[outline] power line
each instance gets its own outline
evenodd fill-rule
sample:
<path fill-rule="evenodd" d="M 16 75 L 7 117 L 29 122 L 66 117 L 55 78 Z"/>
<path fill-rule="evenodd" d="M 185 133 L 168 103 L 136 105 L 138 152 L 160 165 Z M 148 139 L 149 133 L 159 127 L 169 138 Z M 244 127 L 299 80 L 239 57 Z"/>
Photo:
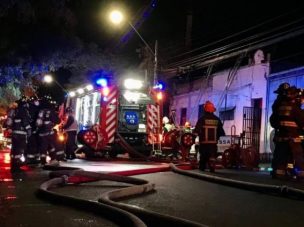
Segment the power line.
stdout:
<path fill-rule="evenodd" d="M 297 11 L 301 9 L 303 7 L 299 7 L 301 8 L 298 8 L 289 12 L 282 14 L 263 22 L 248 28 L 221 39 L 210 43 L 202 46 L 190 51 L 177 55 L 176 55 L 170 59 L 173 59 L 177 57 L 183 56 L 187 54 L 192 53 L 212 45 L 216 44 L 234 37 L 249 31 L 257 28 L 274 21 L 278 19 L 288 15 Z"/>
<path fill-rule="evenodd" d="M 288 31 L 272 37 L 272 39 L 264 39 L 263 42 L 259 41 L 256 42 L 251 44 L 244 45 L 245 48 L 241 49 L 239 47 L 229 51 L 233 53 L 227 53 L 226 55 L 218 56 L 220 55 L 212 56 L 215 58 L 204 59 L 200 60 L 197 64 L 193 64 L 196 70 L 197 69 L 205 67 L 213 63 L 225 60 L 235 56 L 237 56 L 243 53 L 248 52 L 252 50 L 261 48 L 276 43 L 283 41 L 287 39 L 295 37 L 304 33 L 304 26 L 300 26 L 292 33 L 289 32 L 291 31 Z M 168 78 L 174 76 L 178 73 L 177 69 L 169 69 L 168 71 L 164 71 L 164 73 L 168 72 L 167 77 Z"/>
<path fill-rule="evenodd" d="M 289 26 L 293 24 L 297 23 L 303 20 L 304 18 L 300 18 L 299 20 L 280 26 L 269 31 L 261 33 L 258 34 L 230 44 L 224 46 L 196 56 L 173 63 L 167 65 L 168 68 L 181 66 L 187 64 L 191 64 L 201 60 L 205 58 L 209 55 L 214 56 L 215 54 L 219 55 L 226 52 L 229 51 L 228 49 L 234 46 L 238 45 L 247 41 L 253 40 L 260 37 L 264 36 L 269 33 L 273 33 L 273 32 Z M 257 41 L 255 42 L 251 42 L 240 47 L 242 47 L 256 43 Z M 277 35 L 273 35 L 272 36 L 266 37 L 263 39 L 272 38 Z M 278 34 L 279 35 L 285 33 L 283 32 L 282 32 Z M 289 30 L 286 32 L 290 32 L 293 30 Z M 296 28 L 302 28 L 300 27 L 302 26 L 298 27 Z M 223 51 L 226 50 L 228 50 L 227 51 Z M 232 49 L 233 50 L 236 48 Z"/>

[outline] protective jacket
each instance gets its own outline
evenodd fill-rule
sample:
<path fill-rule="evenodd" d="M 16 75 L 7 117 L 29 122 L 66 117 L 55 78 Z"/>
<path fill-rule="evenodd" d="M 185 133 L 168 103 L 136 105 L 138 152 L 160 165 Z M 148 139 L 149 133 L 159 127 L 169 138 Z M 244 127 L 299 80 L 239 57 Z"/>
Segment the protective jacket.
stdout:
<path fill-rule="evenodd" d="M 43 136 L 51 133 L 52 135 L 53 133 L 53 127 L 61 122 L 58 116 L 54 110 L 50 109 L 43 109 L 41 110 L 40 110 L 36 121 L 36 125 L 38 129 L 39 136 Z"/>
<path fill-rule="evenodd" d="M 195 127 L 194 132 L 198 134 L 200 143 L 203 144 L 211 144 L 209 143 L 217 144 L 217 142 L 220 136 L 224 136 L 225 134 L 221 120 L 215 115 L 211 113 L 206 112 L 197 122 Z"/>
<path fill-rule="evenodd" d="M 11 109 L 10 109 L 8 113 L 8 117 L 6 122 L 6 126 L 12 130 L 12 134 L 26 135 L 31 133 L 30 118 L 30 117 L 29 113 L 27 109 L 23 107 L 17 107 L 19 108 Z"/>
<path fill-rule="evenodd" d="M 63 130 L 67 132 L 70 131 L 77 131 L 78 129 L 78 125 L 77 121 L 72 115 L 68 115 L 68 117 L 62 128 Z"/>
<path fill-rule="evenodd" d="M 272 127 L 276 129 L 275 139 L 279 142 L 284 140 L 288 141 L 289 140 L 294 140 L 294 142 L 298 142 L 299 138 L 301 134 L 304 127 L 304 113 L 297 104 L 289 99 L 285 98 L 287 99 L 284 99 L 279 102 L 278 101 L 274 107 L 273 105 L 273 112 L 270 118 L 270 123 Z"/>

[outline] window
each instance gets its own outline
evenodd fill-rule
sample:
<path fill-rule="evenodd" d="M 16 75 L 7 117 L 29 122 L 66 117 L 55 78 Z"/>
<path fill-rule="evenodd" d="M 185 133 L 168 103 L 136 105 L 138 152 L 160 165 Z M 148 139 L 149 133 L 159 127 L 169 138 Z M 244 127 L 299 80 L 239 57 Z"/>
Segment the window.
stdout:
<path fill-rule="evenodd" d="M 229 120 L 234 120 L 235 106 L 231 107 L 221 108 L 219 112 L 219 116 L 222 121 Z"/>
<path fill-rule="evenodd" d="M 181 108 L 181 113 L 180 117 L 181 115 L 180 120 L 180 125 L 184 125 L 187 119 L 186 120 L 187 116 L 187 108 Z"/>

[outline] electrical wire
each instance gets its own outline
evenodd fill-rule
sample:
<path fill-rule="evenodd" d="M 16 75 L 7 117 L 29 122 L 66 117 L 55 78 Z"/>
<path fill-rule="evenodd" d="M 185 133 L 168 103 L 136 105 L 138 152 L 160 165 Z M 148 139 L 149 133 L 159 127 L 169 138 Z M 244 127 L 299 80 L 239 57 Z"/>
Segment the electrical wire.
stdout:
<path fill-rule="evenodd" d="M 219 60 L 223 60 L 220 58 L 225 58 L 221 55 L 225 54 L 232 53 L 232 55 L 237 55 L 236 51 L 237 52 L 249 51 L 248 49 L 260 48 L 283 40 L 289 38 L 287 37 L 288 33 L 292 38 L 292 36 L 296 36 L 302 34 L 304 30 L 303 31 L 304 26 L 299 26 L 297 28 L 282 32 L 272 36 L 261 39 L 260 40 L 245 44 L 241 46 L 214 54 L 214 55 L 209 56 L 206 54 L 202 56 L 199 58 L 193 59 L 188 62 L 181 64 L 182 63 L 171 66 L 171 71 L 173 67 L 181 67 L 187 64 L 189 68 L 190 67 L 189 65 L 197 67 L 204 65 L 208 65 L 208 58 L 211 63 L 215 60 L 211 58 L 218 58 Z M 201 65 L 197 64 L 195 66 L 195 63 L 201 63 Z M 168 69 L 163 69 L 164 73 Z M 257 46 L 252 46 L 255 45 Z"/>
<path fill-rule="evenodd" d="M 299 10 L 301 9 L 299 8 L 296 9 L 291 11 L 280 15 L 276 17 L 272 18 L 271 18 L 268 20 L 253 26 L 238 32 L 221 39 L 210 43 L 197 48 L 181 54 L 173 56 L 174 57 L 167 59 L 169 60 L 175 58 L 191 53 L 195 52 L 202 49 L 213 45 L 237 36 L 246 32 L 250 31 L 267 24 L 285 16 L 286 16 Z"/>
<path fill-rule="evenodd" d="M 265 35 L 289 26 L 297 23 L 303 20 L 304 18 L 301 18 L 297 20 L 281 26 L 275 28 L 271 30 L 266 32 L 262 32 L 258 34 L 251 36 L 239 41 L 232 43 L 216 49 L 209 51 L 209 52 L 198 55 L 191 58 L 185 59 L 178 62 L 173 63 L 168 65 L 167 67 L 173 67 L 178 64 L 185 64 L 192 61 L 193 60 L 199 59 L 202 57 L 203 57 L 207 56 L 211 54 L 215 54 L 219 52 L 229 48 L 254 39 L 261 37 Z"/>

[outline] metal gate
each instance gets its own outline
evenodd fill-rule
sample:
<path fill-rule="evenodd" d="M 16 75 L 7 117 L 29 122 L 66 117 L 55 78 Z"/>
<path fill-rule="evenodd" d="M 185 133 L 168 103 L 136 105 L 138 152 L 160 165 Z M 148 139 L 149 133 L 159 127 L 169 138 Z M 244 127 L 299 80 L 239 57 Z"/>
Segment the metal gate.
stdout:
<path fill-rule="evenodd" d="M 259 152 L 260 141 L 261 121 L 262 109 L 260 108 L 248 107 L 244 107 L 243 110 L 243 131 L 244 135 L 243 142 L 243 148 L 246 148 L 252 146 L 256 149 L 257 152 Z"/>

